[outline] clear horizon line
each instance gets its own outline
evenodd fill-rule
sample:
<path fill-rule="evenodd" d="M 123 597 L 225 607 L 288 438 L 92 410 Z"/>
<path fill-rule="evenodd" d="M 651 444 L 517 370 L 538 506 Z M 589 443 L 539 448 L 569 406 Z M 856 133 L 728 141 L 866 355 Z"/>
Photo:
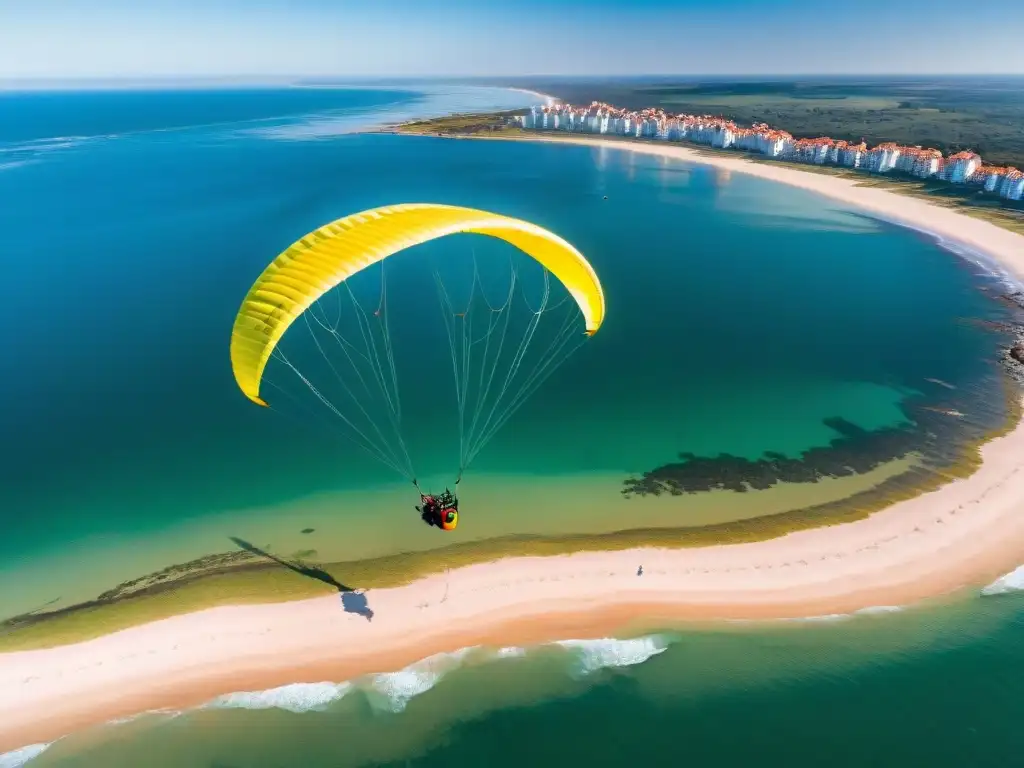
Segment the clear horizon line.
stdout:
<path fill-rule="evenodd" d="M 37 82 L 108 82 L 178 80 L 232 80 L 327 79 L 340 78 L 356 80 L 391 79 L 410 80 L 462 79 L 485 80 L 565 78 L 570 79 L 594 79 L 598 78 L 627 79 L 680 77 L 685 78 L 729 78 L 742 79 L 793 78 L 818 79 L 855 77 L 874 78 L 903 77 L 1001 77 L 1024 78 L 1024 72 L 901 72 L 871 73 L 850 71 L 822 74 L 791 72 L 778 72 L 761 74 L 662 72 L 653 72 L 637 74 L 606 73 L 588 74 L 568 74 L 562 73 L 482 75 L 449 73 L 428 75 L 402 74 L 291 73 L 179 74 L 156 73 L 123 75 L 0 76 L 0 83 Z"/>

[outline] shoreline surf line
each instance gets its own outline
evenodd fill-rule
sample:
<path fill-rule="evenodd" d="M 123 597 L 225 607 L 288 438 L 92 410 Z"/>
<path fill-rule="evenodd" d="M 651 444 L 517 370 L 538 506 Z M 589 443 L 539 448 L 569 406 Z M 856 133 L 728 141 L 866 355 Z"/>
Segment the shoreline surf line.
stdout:
<path fill-rule="evenodd" d="M 347 681 L 302 681 L 257 691 L 236 691 L 218 696 L 198 706 L 183 710 L 167 709 L 149 710 L 103 723 L 100 728 L 110 728 L 148 718 L 162 721 L 213 709 L 281 710 L 300 713 L 326 710 L 350 695 L 363 696 L 373 710 L 400 713 L 411 700 L 430 691 L 450 674 L 468 666 L 478 666 L 536 657 L 558 648 L 564 655 L 563 674 L 577 680 L 597 672 L 643 664 L 684 639 L 678 631 L 661 630 L 627 638 L 567 639 L 529 646 L 472 647 L 425 657 L 400 670 L 380 671 Z M 777 631 L 785 626 L 796 631 L 799 625 L 837 625 L 856 620 L 859 632 L 879 619 L 892 628 L 887 617 L 940 609 L 945 619 L 927 622 L 928 634 L 943 634 L 942 623 L 955 620 L 949 609 L 959 612 L 968 602 L 986 596 L 1024 590 L 1024 581 L 1018 577 L 1024 570 L 1023 566 L 981 590 L 980 595 L 965 595 L 963 600 L 912 606 L 872 606 L 853 613 L 759 622 L 742 620 L 691 625 L 686 628 L 701 633 L 732 632 L 733 627 L 744 625 L 742 629 Z M 22 765 L 65 738 L 61 737 L 50 743 L 37 743 L 0 754 L 0 765 Z M 898 638 L 895 647 L 884 641 L 863 652 L 885 656 L 905 646 Z M 871 635 L 873 642 L 880 639 L 876 633 Z"/>

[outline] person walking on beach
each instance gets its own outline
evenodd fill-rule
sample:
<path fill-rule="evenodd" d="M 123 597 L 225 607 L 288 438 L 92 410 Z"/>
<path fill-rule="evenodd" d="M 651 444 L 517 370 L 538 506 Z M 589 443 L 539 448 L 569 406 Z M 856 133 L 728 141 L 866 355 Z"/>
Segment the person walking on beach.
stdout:
<path fill-rule="evenodd" d="M 643 575 L 643 568 L 641 564 L 638 569 L 637 574 L 638 577 Z"/>

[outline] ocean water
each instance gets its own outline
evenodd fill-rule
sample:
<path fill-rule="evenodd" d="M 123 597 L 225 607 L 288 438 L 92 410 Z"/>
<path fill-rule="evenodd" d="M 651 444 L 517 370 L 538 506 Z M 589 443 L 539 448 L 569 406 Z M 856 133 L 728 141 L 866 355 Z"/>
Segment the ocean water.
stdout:
<path fill-rule="evenodd" d="M 232 548 L 229 535 L 332 562 L 512 533 L 593 532 L 738 519 L 841 498 L 908 468 L 881 455 L 861 476 L 780 485 L 752 494 L 729 491 L 624 499 L 623 481 L 676 460 L 682 451 L 707 459 L 711 479 L 727 478 L 733 456 L 753 461 L 768 451 L 795 459 L 838 438 L 835 418 L 868 432 L 907 425 L 907 397 L 960 406 L 978 428 L 999 422 L 1002 399 L 993 363 L 998 338 L 963 319 L 999 317 L 995 279 L 921 235 L 876 221 L 808 193 L 699 166 L 606 149 L 357 133 L 360 128 L 413 115 L 523 105 L 533 97 L 507 90 L 439 87 L 424 90 L 300 88 L 246 91 L 6 94 L 0 100 L 0 242 L 10 290 L 0 306 L 0 431 L 15 449 L 0 466 L 0 578 L 21 588 L 2 592 L 3 615 L 89 599 L 115 584 L 168 565 Z M 336 420 L 293 377 L 290 392 L 320 411 L 295 418 L 251 405 L 231 376 L 227 347 L 234 316 L 250 284 L 277 253 L 310 230 L 343 215 L 403 201 L 469 205 L 531 220 L 567 239 L 591 260 L 605 289 L 609 314 L 600 332 L 569 356 L 480 451 L 461 484 L 462 522 L 453 537 L 440 537 L 416 519 L 409 480 L 338 436 Z M 403 408 L 402 433 L 422 484 L 437 489 L 454 482 L 459 466 L 456 399 L 449 352 L 432 272 L 438 269 L 457 293 L 479 264 L 487 301 L 501 303 L 510 250 L 465 234 L 420 246 L 389 260 L 387 306 Z M 379 271 L 359 285 L 361 306 L 373 310 L 380 298 Z M 538 278 L 523 269 L 523 307 L 536 307 Z"/>
<path fill-rule="evenodd" d="M 1002 397 L 993 361 L 998 339 L 964 319 L 1000 317 L 996 279 L 927 239 L 794 189 L 616 150 L 359 134 L 358 129 L 423 113 L 521 106 L 531 97 L 495 89 L 416 88 L 0 95 L 0 247 L 9 288 L 0 307 L 0 431 L 11 450 L 0 465 L 0 615 L 70 604 L 160 567 L 231 548 L 230 535 L 330 562 L 507 533 L 614 530 L 645 525 L 678 526 L 749 517 L 841 497 L 907 469 L 869 442 L 845 456 L 874 467 L 860 476 L 787 484 L 744 494 L 727 491 L 624 499 L 622 481 L 675 460 L 680 451 L 707 458 L 711 478 L 737 465 L 718 454 L 754 460 L 768 450 L 792 458 L 829 446 L 838 419 L 870 432 L 904 425 L 910 399 L 966 409 L 965 429 L 998 424 Z M 270 692 L 237 692 L 196 711 L 147 715 L 2 756 L 0 765 L 272 766 L 593 764 L 839 764 L 1009 765 L 1020 755 L 1021 609 L 1019 574 L 951 605 L 780 624 L 698 627 L 639 638 L 564 643 L 535 649 L 470 649 L 358 680 L 309 681 Z M 592 260 L 608 295 L 606 326 L 565 361 L 481 451 L 462 483 L 463 521 L 456 536 L 442 539 L 415 519 L 409 481 L 338 437 L 323 412 L 306 420 L 254 407 L 237 391 L 228 362 L 229 331 L 241 299 L 262 268 L 292 241 L 329 220 L 370 207 L 412 201 L 471 205 L 531 220 L 564 236 Z M 492 302 L 500 302 L 508 250 L 466 236 L 412 250 L 387 271 L 388 302 L 409 452 L 425 485 L 451 483 L 459 462 L 454 388 L 432 270 L 457 291 L 478 262 Z M 524 307 L 537 306 L 537 277 L 522 269 Z M 374 309 L 380 285 L 370 278 L 359 287 L 361 306 Z M 315 366 L 308 340 L 284 341 Z"/>
<path fill-rule="evenodd" d="M 1019 703 L 1024 690 L 1024 652 L 1019 641 L 1024 625 L 1024 601 L 1019 590 L 993 596 L 966 595 L 950 604 L 903 609 L 891 606 L 798 622 L 710 625 L 632 638 L 561 642 L 534 648 L 474 648 L 428 658 L 402 670 L 388 670 L 353 681 L 307 681 L 271 690 L 229 693 L 190 711 L 150 713 L 25 749 L 33 768 L 131 765 L 260 768 L 275 766 L 493 766 L 585 764 L 603 766 L 696 764 L 701 765 L 862 765 L 1014 766 L 1020 753 Z"/>

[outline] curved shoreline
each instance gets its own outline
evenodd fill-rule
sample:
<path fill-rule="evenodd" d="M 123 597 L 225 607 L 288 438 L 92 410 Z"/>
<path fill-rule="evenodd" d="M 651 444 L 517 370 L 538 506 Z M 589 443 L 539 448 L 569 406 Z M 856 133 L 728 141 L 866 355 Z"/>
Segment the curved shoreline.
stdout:
<path fill-rule="evenodd" d="M 764 541 L 683 549 L 644 548 L 543 557 L 518 557 L 469 566 L 390 589 L 370 589 L 365 594 L 374 619 L 344 612 L 337 595 L 268 605 L 220 607 L 169 618 L 69 646 L 0 654 L 0 751 L 55 739 L 68 732 L 151 709 L 189 707 L 234 690 L 261 689 L 298 681 L 345 680 L 370 672 L 397 669 L 431 654 L 474 645 L 529 645 L 567 637 L 585 638 L 691 620 L 794 618 L 850 612 L 876 605 L 906 604 L 991 581 L 1024 563 L 1024 423 L 981 447 L 981 467 L 973 474 L 854 522 L 796 532 Z M 1024 281 L 1024 238 L 985 222 L 887 191 L 858 187 L 854 181 L 731 158 L 711 158 L 684 147 L 602 140 L 522 137 L 526 140 L 605 146 L 721 167 L 825 194 L 890 221 L 960 242 L 991 256 Z"/>
<path fill-rule="evenodd" d="M 990 223 L 929 202 L 883 189 L 859 186 L 861 179 L 820 174 L 810 170 L 805 171 L 768 160 L 757 162 L 743 156 L 728 156 L 724 150 L 719 155 L 706 148 L 693 148 L 677 143 L 552 134 L 533 135 L 523 132 L 515 135 L 448 135 L 439 138 L 499 141 L 514 141 L 578 145 L 611 149 L 677 160 L 731 171 L 807 190 L 871 213 L 875 218 L 935 237 L 941 245 L 945 242 L 966 246 L 980 255 L 990 257 L 1011 276 L 1019 287 L 1024 287 L 1024 237 Z"/>
<path fill-rule="evenodd" d="M 761 542 L 679 550 L 645 549 L 501 560 L 431 576 L 402 587 L 365 592 L 374 619 L 343 611 L 338 595 L 270 605 L 228 606 L 169 618 L 74 645 L 0 655 L 0 751 L 51 740 L 68 732 L 151 709 L 189 707 L 234 690 L 264 689 L 296 681 L 343 680 L 372 672 L 397 669 L 428 655 L 474 645 L 528 645 L 568 637 L 588 638 L 694 620 L 793 618 L 851 612 L 876 605 L 907 604 L 992 580 L 1016 567 L 1024 557 L 1024 427 L 984 445 L 982 466 L 974 475 L 852 523 L 803 531 Z"/>

